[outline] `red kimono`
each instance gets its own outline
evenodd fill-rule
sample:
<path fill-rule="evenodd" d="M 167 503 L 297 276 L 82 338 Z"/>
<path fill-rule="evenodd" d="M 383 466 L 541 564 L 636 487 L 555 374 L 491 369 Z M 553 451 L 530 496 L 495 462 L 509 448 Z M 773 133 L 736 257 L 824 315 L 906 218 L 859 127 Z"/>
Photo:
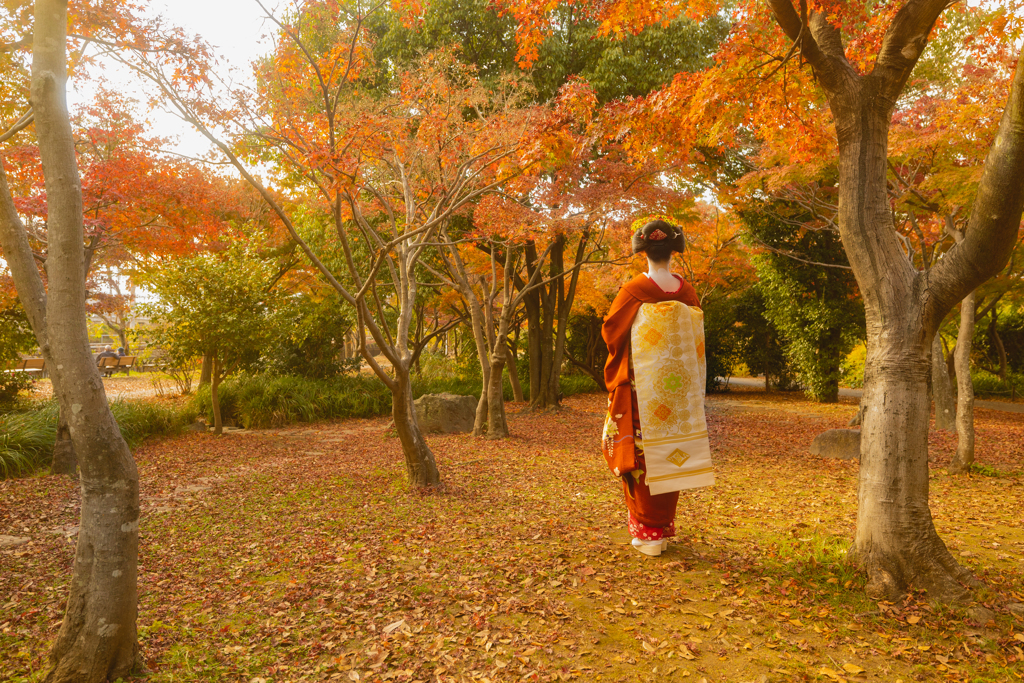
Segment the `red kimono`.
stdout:
<path fill-rule="evenodd" d="M 602 451 L 612 472 L 622 478 L 626 504 L 629 511 L 629 529 L 633 537 L 645 540 L 655 540 L 674 535 L 674 520 L 679 492 L 652 495 L 646 483 L 641 429 L 630 354 L 630 336 L 632 324 L 642 304 L 666 301 L 678 301 L 689 306 L 699 307 L 699 301 L 693 287 L 676 274 L 681 286 L 674 292 L 667 292 L 642 273 L 623 286 L 613 302 L 602 328 L 602 335 L 609 349 L 604 375 L 609 395 L 608 411 L 602 437 Z"/>

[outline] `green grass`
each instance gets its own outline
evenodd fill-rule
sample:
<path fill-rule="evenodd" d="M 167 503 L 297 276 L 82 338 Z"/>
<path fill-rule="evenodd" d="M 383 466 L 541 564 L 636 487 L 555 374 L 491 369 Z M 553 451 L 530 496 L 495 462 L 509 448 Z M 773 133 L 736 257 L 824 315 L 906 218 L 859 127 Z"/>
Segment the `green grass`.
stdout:
<path fill-rule="evenodd" d="M 51 400 L 22 406 L 22 411 L 0 415 L 0 478 L 24 475 L 49 465 L 56 437 L 58 414 L 57 402 Z M 116 400 L 110 403 L 111 410 L 121 429 L 122 434 L 129 446 L 134 449 L 148 436 L 178 433 L 188 420 L 188 416 L 176 410 L 146 401 Z"/>
<path fill-rule="evenodd" d="M 56 436 L 57 418 L 57 404 L 50 401 L 33 410 L 0 415 L 0 479 L 25 474 L 45 465 L 51 455 Z"/>

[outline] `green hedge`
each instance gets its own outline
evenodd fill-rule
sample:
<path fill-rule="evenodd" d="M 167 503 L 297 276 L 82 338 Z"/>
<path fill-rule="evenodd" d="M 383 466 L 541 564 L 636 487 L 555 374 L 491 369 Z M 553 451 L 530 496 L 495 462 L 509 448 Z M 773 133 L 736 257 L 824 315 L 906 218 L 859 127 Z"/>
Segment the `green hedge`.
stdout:
<path fill-rule="evenodd" d="M 377 378 L 365 375 L 347 376 L 319 380 L 292 376 L 252 375 L 228 379 L 219 388 L 222 416 L 246 428 L 278 427 L 293 423 L 329 419 L 358 418 L 388 415 L 391 411 L 391 393 Z M 480 379 L 451 377 L 447 378 L 413 379 L 414 398 L 429 393 L 449 393 L 479 397 L 481 389 Z M 562 391 L 565 396 L 597 390 L 596 384 L 589 376 L 572 375 L 561 378 Z M 213 422 L 210 388 L 205 385 L 197 391 L 192 402 L 194 413 L 205 416 L 209 423 Z M 511 388 L 506 380 L 504 390 L 506 401 L 512 398 Z"/>
<path fill-rule="evenodd" d="M 28 405 L 26 410 L 0 415 L 0 478 L 21 475 L 49 465 L 56 437 L 58 414 L 57 402 L 51 400 Z M 147 436 L 173 434 L 180 431 L 193 415 L 146 401 L 116 400 L 110 403 L 111 410 L 121 429 L 122 434 L 132 449 L 136 448 Z"/>

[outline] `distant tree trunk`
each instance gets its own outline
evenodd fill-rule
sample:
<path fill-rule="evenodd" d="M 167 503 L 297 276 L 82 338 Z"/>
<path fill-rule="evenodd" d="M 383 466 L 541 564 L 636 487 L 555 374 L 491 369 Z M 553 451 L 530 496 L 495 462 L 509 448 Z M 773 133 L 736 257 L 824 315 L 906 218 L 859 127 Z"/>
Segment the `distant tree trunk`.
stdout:
<path fill-rule="evenodd" d="M 940 333 L 936 333 L 932 343 L 932 356 L 931 371 L 932 394 L 935 407 L 935 425 L 937 430 L 951 431 L 955 430 L 956 401 L 949 377 Z"/>
<path fill-rule="evenodd" d="M 491 356 L 489 381 L 486 390 L 488 400 L 487 433 L 487 438 L 506 438 L 509 434 L 504 405 L 503 387 L 502 378 L 506 358 L 504 345 L 498 340 L 495 351 Z"/>
<path fill-rule="evenodd" d="M 827 357 L 818 367 L 827 378 L 821 387 L 821 394 L 813 397 L 819 403 L 837 403 L 839 396 L 839 382 L 842 361 L 841 346 L 842 329 L 837 325 L 829 330 L 823 345 L 826 350 Z"/>
<path fill-rule="evenodd" d="M 509 377 L 513 393 L 513 400 L 517 402 L 524 402 L 525 400 L 520 380 L 518 374 L 516 356 L 514 348 L 506 342 L 506 356 L 508 364 Z"/>
<path fill-rule="evenodd" d="M 200 380 L 199 385 L 200 387 L 211 383 L 211 381 L 213 370 L 213 355 L 211 352 L 207 352 L 203 357 Z"/>
<path fill-rule="evenodd" d="M 976 295 L 973 290 L 962 300 L 960 324 L 955 351 L 956 376 L 958 389 L 957 394 L 956 427 L 958 438 L 958 445 L 949 470 L 957 474 L 967 472 L 974 461 L 975 439 L 973 418 L 974 398 L 973 384 L 970 372 L 970 360 L 975 323 L 975 301 Z"/>
<path fill-rule="evenodd" d="M 568 320 L 575 297 L 581 266 L 586 258 L 586 252 L 589 241 L 589 231 L 584 231 L 580 236 L 571 273 L 567 272 L 564 265 L 565 237 L 560 235 L 553 239 L 549 252 L 548 284 L 542 284 L 526 296 L 530 359 L 530 409 L 535 410 L 546 410 L 559 407 L 561 398 L 560 377 L 565 348 Z M 543 268 L 543 262 L 538 262 L 535 245 L 529 242 L 526 247 L 527 259 L 527 272 L 532 277 L 535 271 Z"/>
<path fill-rule="evenodd" d="M 67 426 L 81 470 L 81 520 L 65 616 L 50 653 L 52 668 L 45 677 L 46 683 L 82 682 L 91 683 L 129 677 L 139 662 L 136 625 L 139 500 L 138 473 L 132 455 L 110 411 L 99 372 L 89 350 L 86 316 L 85 265 L 81 183 L 76 160 L 75 143 L 66 107 L 66 33 L 68 22 L 66 0 L 36 0 L 33 29 L 31 100 L 47 199 L 47 287 L 39 276 L 24 227 L 16 211 L 4 173 L 0 173 L 0 237 L 7 262 L 54 382 L 55 393 Z"/>
<path fill-rule="evenodd" d="M 211 400 L 214 423 L 214 435 L 223 435 L 223 423 L 219 395 L 219 389 L 222 379 L 221 364 L 216 354 L 213 354 L 212 370 L 211 375 Z"/>
<path fill-rule="evenodd" d="M 58 409 L 58 425 L 52 459 L 51 474 L 58 475 L 67 475 L 73 478 L 78 478 L 78 464 L 73 442 L 67 420 L 62 410 Z"/>
<path fill-rule="evenodd" d="M 991 316 L 987 332 L 989 337 L 996 352 L 999 366 L 997 375 L 1001 380 L 1006 381 L 1008 376 L 1008 360 L 1005 348 L 997 329 L 998 321 L 998 312 L 994 307 L 991 312 Z"/>

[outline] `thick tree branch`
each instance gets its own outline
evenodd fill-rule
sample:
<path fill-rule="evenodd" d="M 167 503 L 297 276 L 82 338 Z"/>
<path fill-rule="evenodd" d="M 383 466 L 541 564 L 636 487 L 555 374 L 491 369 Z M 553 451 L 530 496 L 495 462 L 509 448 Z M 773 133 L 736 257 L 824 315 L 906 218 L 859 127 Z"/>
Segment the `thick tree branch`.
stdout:
<path fill-rule="evenodd" d="M 891 98 L 893 103 L 902 91 L 925 46 L 929 34 L 942 11 L 951 5 L 956 0 L 908 0 L 892 20 L 883 39 L 872 74 L 883 79 L 885 92 Z"/>
<path fill-rule="evenodd" d="M 996 138 L 985 161 L 984 171 L 963 240 L 956 245 L 931 269 L 925 311 L 926 332 L 933 333 L 947 310 L 983 282 L 1003 269 L 1011 255 L 1018 236 L 1024 202 L 1024 124 L 1024 52 L 1019 56 L 1009 99 L 1002 116 Z"/>
<path fill-rule="evenodd" d="M 824 17 L 820 18 L 812 11 L 808 16 L 805 3 L 801 3 L 801 13 L 797 12 L 792 0 L 766 0 L 776 21 L 791 40 L 799 42 L 801 55 L 811 66 L 815 74 L 827 91 L 837 91 L 846 77 L 855 74 L 842 52 L 842 45 L 837 32 L 831 26 L 823 27 Z M 825 40 L 826 50 L 818 43 L 819 39 Z"/>
<path fill-rule="evenodd" d="M 35 257 L 30 246 L 26 229 L 15 207 L 2 159 L 0 159 L 0 245 L 3 249 L 5 259 L 15 281 L 20 300 L 29 318 L 30 324 L 41 348 L 46 348 L 46 292 L 35 262 Z"/>

